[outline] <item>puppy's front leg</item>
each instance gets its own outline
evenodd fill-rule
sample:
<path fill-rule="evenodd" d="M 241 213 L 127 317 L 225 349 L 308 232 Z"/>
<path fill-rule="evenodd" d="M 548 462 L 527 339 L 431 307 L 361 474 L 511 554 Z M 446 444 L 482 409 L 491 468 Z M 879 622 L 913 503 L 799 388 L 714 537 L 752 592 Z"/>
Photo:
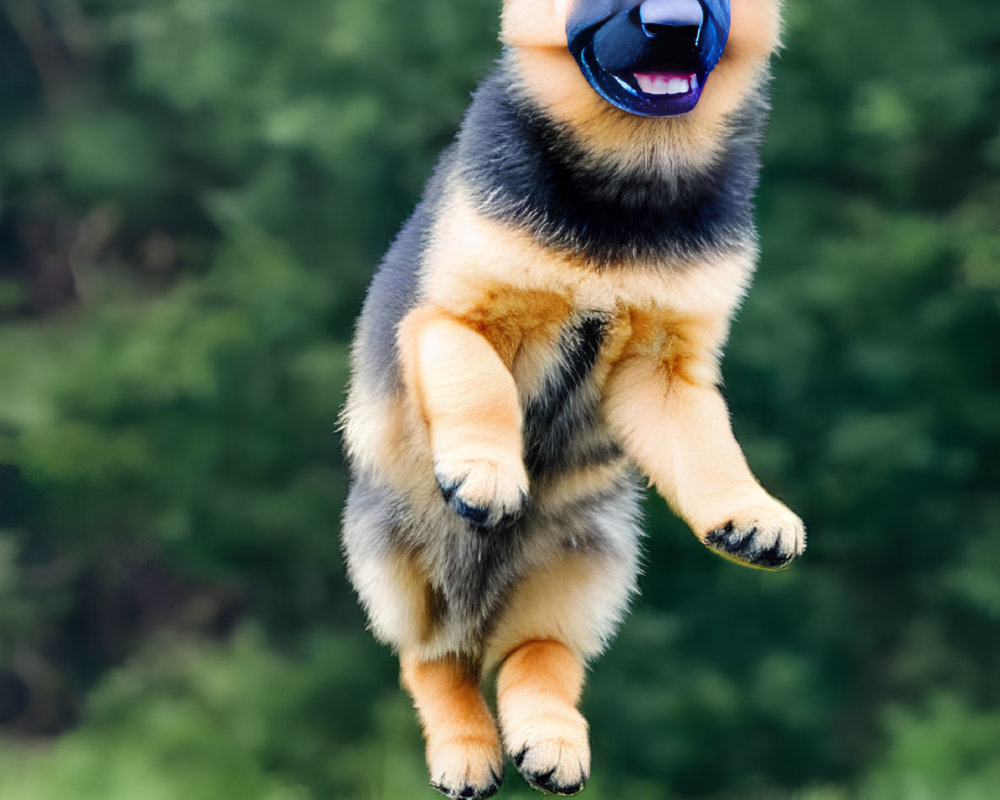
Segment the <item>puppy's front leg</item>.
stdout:
<path fill-rule="evenodd" d="M 606 410 L 609 422 L 631 457 L 704 544 L 730 559 L 767 569 L 780 569 L 805 550 L 805 529 L 797 516 L 763 489 L 752 474 L 733 434 L 726 405 L 716 386 L 702 376 L 715 372 L 646 355 L 628 358 L 618 365 L 609 382 Z"/>
<path fill-rule="evenodd" d="M 462 321 L 436 308 L 423 307 L 409 314 L 400 327 L 401 350 L 406 354 L 408 385 L 428 427 L 436 478 L 446 500 L 456 512 L 478 526 L 489 527 L 510 521 L 520 513 L 528 496 L 528 479 L 522 457 L 521 413 L 514 379 L 489 341 Z"/>

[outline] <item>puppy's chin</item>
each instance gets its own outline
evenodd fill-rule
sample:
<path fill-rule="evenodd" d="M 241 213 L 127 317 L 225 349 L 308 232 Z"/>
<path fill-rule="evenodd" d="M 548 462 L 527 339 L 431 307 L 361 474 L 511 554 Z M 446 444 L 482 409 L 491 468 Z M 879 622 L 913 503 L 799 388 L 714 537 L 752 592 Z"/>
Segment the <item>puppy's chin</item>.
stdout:
<path fill-rule="evenodd" d="M 597 94 L 584 77 L 568 49 L 519 47 L 508 50 L 507 61 L 516 74 L 515 84 L 538 109 L 571 135 L 580 149 L 596 161 L 606 165 L 617 164 L 624 168 L 680 167 L 698 168 L 712 163 L 724 145 L 724 116 L 727 111 L 701 107 L 709 98 L 707 88 L 696 108 L 685 115 L 658 118 L 637 116 L 616 108 Z"/>

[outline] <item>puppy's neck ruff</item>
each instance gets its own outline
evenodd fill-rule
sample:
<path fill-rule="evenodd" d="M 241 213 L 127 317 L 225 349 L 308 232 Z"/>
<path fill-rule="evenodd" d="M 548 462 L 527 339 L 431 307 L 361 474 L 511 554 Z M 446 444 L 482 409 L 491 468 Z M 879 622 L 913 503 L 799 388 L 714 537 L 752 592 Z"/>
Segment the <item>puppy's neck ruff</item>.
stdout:
<path fill-rule="evenodd" d="M 590 110 L 608 123 L 602 130 L 592 122 L 588 129 L 567 121 L 559 111 L 540 103 L 521 71 L 532 65 L 511 51 L 476 93 L 458 138 L 454 171 L 480 214 L 530 233 L 539 243 L 599 268 L 655 263 L 674 264 L 712 252 L 736 252 L 754 244 L 752 198 L 758 179 L 760 131 L 767 114 L 763 100 L 748 103 L 724 120 L 711 157 L 695 159 L 683 118 L 643 118 L 626 114 L 598 99 Z M 613 135 L 615 144 L 603 143 L 600 137 Z"/>

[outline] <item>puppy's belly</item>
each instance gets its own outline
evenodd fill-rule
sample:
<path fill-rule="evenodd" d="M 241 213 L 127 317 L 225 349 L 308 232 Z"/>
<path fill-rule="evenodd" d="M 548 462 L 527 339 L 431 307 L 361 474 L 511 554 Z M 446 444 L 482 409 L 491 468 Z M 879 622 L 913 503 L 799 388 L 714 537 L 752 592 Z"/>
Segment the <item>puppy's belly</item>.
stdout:
<path fill-rule="evenodd" d="M 575 576 L 576 591 L 586 594 L 589 581 L 595 581 L 595 596 L 607 594 L 596 586 L 610 574 L 631 577 L 616 579 L 621 595 L 608 608 L 624 607 L 631 590 L 638 547 L 636 478 L 600 414 L 601 356 L 609 321 L 605 314 L 575 313 L 553 337 L 527 344 L 512 369 L 522 391 L 524 457 L 530 478 L 530 501 L 522 517 L 508 527 L 479 530 L 455 513 L 443 500 L 428 469 L 424 479 L 411 472 L 396 488 L 360 473 L 352 489 L 345 518 L 344 541 L 352 578 L 377 632 L 382 639 L 432 655 L 448 652 L 481 653 L 499 625 L 509 632 L 512 625 L 507 607 L 536 575 L 558 576 L 562 565 Z M 590 640 L 605 640 L 607 623 Z"/>
<path fill-rule="evenodd" d="M 428 654 L 459 652 L 480 653 L 518 586 L 539 572 L 556 570 L 563 559 L 584 557 L 592 565 L 605 561 L 617 572 L 634 573 L 640 531 L 637 524 L 639 495 L 632 470 L 620 459 L 606 464 L 568 469 L 557 479 L 541 481 L 526 514 L 511 527 L 484 531 L 475 528 L 440 501 L 419 507 L 389 488 L 357 481 L 351 489 L 344 526 L 344 543 L 352 579 L 379 637 L 407 649 L 417 648 Z M 632 592 L 628 582 L 622 586 L 623 598 Z"/>

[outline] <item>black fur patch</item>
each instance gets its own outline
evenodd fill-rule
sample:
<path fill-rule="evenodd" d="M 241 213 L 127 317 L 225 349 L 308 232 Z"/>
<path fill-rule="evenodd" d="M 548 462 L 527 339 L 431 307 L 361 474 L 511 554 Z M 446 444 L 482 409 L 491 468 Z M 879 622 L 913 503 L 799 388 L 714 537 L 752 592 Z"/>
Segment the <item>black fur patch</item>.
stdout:
<path fill-rule="evenodd" d="M 621 452 L 616 444 L 599 435 L 598 398 L 592 387 L 587 386 L 588 379 L 596 362 L 604 339 L 606 320 L 601 316 L 589 316 L 579 320 L 564 331 L 560 344 L 561 357 L 556 369 L 546 377 L 540 394 L 530 400 L 524 407 L 523 427 L 525 462 L 530 476 L 551 475 L 569 468 L 604 462 L 620 456 Z"/>
<path fill-rule="evenodd" d="M 760 162 L 758 151 L 767 108 L 763 94 L 728 121 L 730 132 L 723 155 L 712 167 L 666 177 L 651 170 L 625 173 L 612 167 L 585 167 L 585 158 L 569 134 L 518 93 L 510 72 L 503 63 L 477 90 L 460 132 L 458 145 L 459 173 L 473 193 L 480 213 L 526 229 L 544 244 L 605 267 L 647 259 L 675 259 L 743 248 L 754 238 L 752 197 L 758 182 Z"/>

